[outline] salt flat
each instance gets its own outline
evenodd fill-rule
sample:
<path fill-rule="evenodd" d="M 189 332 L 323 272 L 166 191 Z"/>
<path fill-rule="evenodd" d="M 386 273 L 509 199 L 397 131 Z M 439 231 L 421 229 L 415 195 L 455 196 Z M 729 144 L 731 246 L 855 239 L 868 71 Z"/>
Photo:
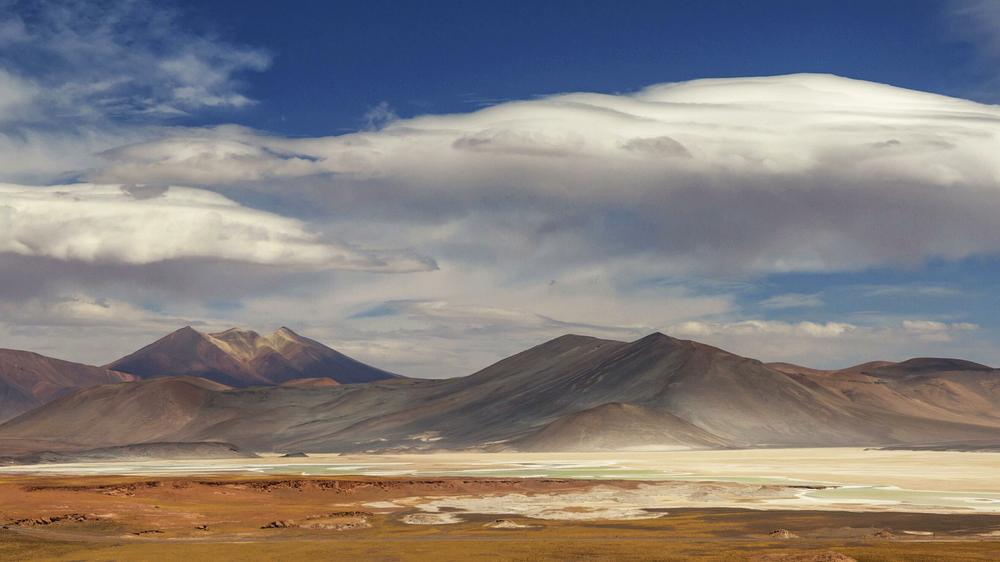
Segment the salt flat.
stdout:
<path fill-rule="evenodd" d="M 894 485 L 913 489 L 1000 492 L 1000 453 L 943 452 L 939 451 L 886 451 L 855 448 L 798 448 L 794 449 L 698 450 L 644 452 L 524 453 L 445 452 L 426 454 L 313 454 L 304 458 L 283 458 L 275 454 L 263 454 L 258 459 L 157 460 L 5 466 L 0 468 L 0 473 L 103 474 L 128 474 L 147 475 L 249 472 L 275 474 L 350 474 L 379 476 L 394 475 L 452 475 L 605 478 L 645 480 L 686 479 L 693 478 L 747 482 L 762 481 L 777 483 L 787 481 L 823 484 L 870 485 Z"/>
<path fill-rule="evenodd" d="M 406 476 L 442 476 L 601 479 L 673 482 L 675 487 L 655 490 L 660 506 L 674 507 L 743 506 L 758 509 L 885 510 L 946 513 L 951 512 L 1000 513 L 1000 454 L 926 451 L 885 451 L 850 448 L 571 453 L 482 453 L 450 452 L 425 454 L 355 455 L 318 454 L 305 458 L 282 458 L 274 453 L 257 459 L 161 460 L 13 466 L 0 468 L 0 474 L 145 475 L 240 474 Z M 674 492 L 678 483 L 697 481 L 757 485 L 757 491 L 741 489 L 739 497 Z M 552 498 L 549 503 L 577 504 L 580 498 Z M 638 493 L 632 499 L 633 507 L 645 507 Z M 785 492 L 775 495 L 773 487 L 781 487 Z"/>

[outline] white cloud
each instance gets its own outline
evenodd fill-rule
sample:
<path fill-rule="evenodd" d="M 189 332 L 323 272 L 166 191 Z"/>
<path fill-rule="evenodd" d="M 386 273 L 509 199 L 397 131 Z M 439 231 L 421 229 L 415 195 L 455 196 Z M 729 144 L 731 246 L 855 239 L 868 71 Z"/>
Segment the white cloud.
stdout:
<path fill-rule="evenodd" d="M 67 118 L 102 118 L 110 115 L 155 114 L 171 115 L 208 107 L 242 107 L 253 102 L 240 92 L 239 73 L 265 70 L 270 64 L 270 56 L 262 50 L 231 44 L 217 38 L 192 33 L 181 23 L 178 15 L 166 7 L 142 0 L 94 3 L 79 0 L 64 2 L 34 0 L 30 2 L 8 2 L 0 19 L 0 66 L 10 73 L 36 80 L 39 86 L 33 100 L 37 111 L 22 116 L 22 120 L 59 120 Z"/>
<path fill-rule="evenodd" d="M 830 321 L 822 322 L 803 321 L 791 322 L 768 320 L 747 320 L 728 322 L 686 321 L 668 327 L 668 333 L 677 337 L 694 339 L 715 345 L 739 354 L 768 361 L 791 361 L 817 367 L 840 368 L 856 363 L 877 359 L 900 360 L 915 356 L 947 356 L 949 351 L 962 350 L 968 353 L 983 354 L 982 342 L 962 339 L 980 328 L 977 324 L 919 319 L 908 319 L 897 322 L 872 320 L 869 324 Z"/>
<path fill-rule="evenodd" d="M 550 263 L 567 260 L 595 262 L 626 253 L 660 260 L 677 270 L 725 270 L 757 274 L 792 271 L 833 271 L 1000 253 L 1000 233 L 993 224 L 1000 205 L 1000 141 L 995 134 L 1000 107 L 827 75 L 792 75 L 760 78 L 715 79 L 659 85 L 628 95 L 577 93 L 503 104 L 470 113 L 394 120 L 378 130 L 314 139 L 285 139 L 232 128 L 180 132 L 165 139 L 123 147 L 107 153 L 108 164 L 92 175 L 104 181 L 152 181 L 265 191 L 274 196 L 305 197 L 362 221 L 389 221 L 397 231 L 429 220 L 450 221 L 456 242 L 492 250 L 498 239 L 478 234 L 495 230 L 528 240 L 525 250 Z M 279 193 L 270 182 L 282 179 Z"/>
<path fill-rule="evenodd" d="M 42 187 L 0 184 L 0 253 L 94 263 L 142 264 L 187 258 L 228 260 L 255 264 L 324 269 L 332 268 L 392 272 L 425 271 L 434 267 L 433 262 L 409 252 L 379 252 L 362 250 L 324 240 L 301 221 L 242 206 L 216 193 L 198 189 L 82 184 Z"/>
<path fill-rule="evenodd" d="M 766 336 L 778 335 L 815 338 L 835 338 L 856 333 L 860 328 L 853 324 L 838 322 L 831 322 L 819 323 L 807 321 L 792 323 L 782 321 L 762 320 L 746 320 L 730 323 L 714 323 L 698 321 L 691 321 L 678 324 L 669 328 L 670 333 L 680 337 L 706 337 L 722 335 L 733 336 L 761 335 Z"/>
<path fill-rule="evenodd" d="M 971 331 L 980 329 L 977 324 L 965 322 L 951 323 L 927 320 L 904 320 L 901 325 L 905 331 L 918 335 L 926 339 L 939 339 L 945 341 L 949 341 L 953 333 Z"/>
<path fill-rule="evenodd" d="M 170 119 L 208 109 L 240 109 L 255 102 L 243 93 L 242 75 L 267 69 L 271 57 L 261 49 L 233 44 L 210 34 L 192 32 L 180 14 L 165 5 L 145 0 L 130 0 L 102 2 L 37 0 L 0 0 L 0 181 L 31 183 L 55 183 L 74 178 L 97 163 L 94 154 L 117 146 L 160 138 L 167 134 L 161 125 Z"/>

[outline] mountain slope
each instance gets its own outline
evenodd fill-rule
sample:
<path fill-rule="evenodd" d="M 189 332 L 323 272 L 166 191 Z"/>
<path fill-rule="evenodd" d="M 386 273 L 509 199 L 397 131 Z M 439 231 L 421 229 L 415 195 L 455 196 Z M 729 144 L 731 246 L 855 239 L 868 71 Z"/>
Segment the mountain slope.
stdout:
<path fill-rule="evenodd" d="M 800 380 L 762 364 L 700 343 L 676 339 L 657 333 L 628 344 L 578 336 L 564 336 L 502 361 L 468 377 L 443 382 L 436 394 L 425 399 L 414 399 L 407 410 L 380 416 L 302 445 L 319 447 L 351 441 L 368 442 L 379 438 L 388 444 L 404 445 L 409 435 L 439 430 L 443 442 L 466 447 L 499 442 L 513 442 L 566 415 L 614 402 L 637 405 L 654 414 L 675 416 L 736 446 L 808 446 L 871 445 L 996 435 L 996 424 L 981 418 L 941 419 L 931 411 L 885 411 L 860 404 L 806 380 Z"/>
<path fill-rule="evenodd" d="M 4 349 L 0 349 L 0 422 L 9 419 L 67 393 L 90 386 L 133 380 L 137 378 L 132 375 L 92 366 L 52 358 L 30 352 Z"/>
<path fill-rule="evenodd" d="M 955 423 L 978 425 L 992 425 L 1000 421 L 1000 371 L 983 365 L 962 360 L 941 358 L 917 358 L 898 363 L 884 361 L 872 362 L 836 371 L 825 371 L 793 366 L 787 368 L 789 376 L 818 391 L 827 393 L 863 409 L 890 414 Z"/>
<path fill-rule="evenodd" d="M 32 444 L 35 450 L 62 450 L 86 447 L 115 446 L 149 442 L 190 441 L 189 439 L 172 439 L 168 437 L 180 434 L 191 421 L 202 414 L 204 407 L 214 393 L 231 388 L 209 380 L 192 377 L 165 377 L 150 380 L 97 386 L 81 390 L 71 395 L 60 398 L 11 420 L 0 427 L 7 429 L 5 440 Z"/>
<path fill-rule="evenodd" d="M 535 433 L 508 443 L 512 449 L 532 451 L 577 451 L 633 449 L 646 450 L 658 450 L 676 448 L 710 448 L 726 446 L 726 441 L 703 430 L 673 415 L 656 413 L 640 406 L 618 403 L 609 403 L 562 417 L 544 426 Z"/>
<path fill-rule="evenodd" d="M 219 333 L 205 334 L 186 326 L 141 349 L 108 365 L 108 368 L 134 374 L 144 378 L 183 375 L 200 377 L 237 387 L 280 384 L 293 379 L 314 378 L 329 378 L 340 383 L 353 383 L 389 379 L 398 376 L 355 360 L 315 341 L 301 336 L 287 328 L 281 328 L 272 334 L 263 336 L 253 331 L 233 328 Z"/>

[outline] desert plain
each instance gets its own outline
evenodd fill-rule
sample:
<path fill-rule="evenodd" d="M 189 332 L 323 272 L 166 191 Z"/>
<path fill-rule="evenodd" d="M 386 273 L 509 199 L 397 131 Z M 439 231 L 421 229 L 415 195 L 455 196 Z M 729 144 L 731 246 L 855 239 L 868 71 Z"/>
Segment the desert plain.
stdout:
<path fill-rule="evenodd" d="M 293 558 L 327 560 L 997 560 L 1000 553 L 1000 453 L 819 448 L 692 451 L 643 451 L 604 453 L 444 453 L 379 455 L 311 455 L 294 459 L 266 454 L 253 459 L 155 460 L 11 466 L 0 469 L 0 560 L 277 560 Z"/>

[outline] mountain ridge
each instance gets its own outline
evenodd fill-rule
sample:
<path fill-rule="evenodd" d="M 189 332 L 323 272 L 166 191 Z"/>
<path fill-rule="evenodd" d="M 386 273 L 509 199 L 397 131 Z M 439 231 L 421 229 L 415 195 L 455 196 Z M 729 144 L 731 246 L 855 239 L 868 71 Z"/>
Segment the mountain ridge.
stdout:
<path fill-rule="evenodd" d="M 655 333 L 628 343 L 572 334 L 551 339 L 464 377 L 436 380 L 396 378 L 361 384 L 333 384 L 317 378 L 273 386 L 232 387 L 193 377 L 163 377 L 86 389 L 0 425 L 0 443 L 54 442 L 85 447 L 124 445 L 139 441 L 225 441 L 247 450 L 326 452 L 461 450 L 603 450 L 616 447 L 739 447 L 884 446 L 1000 440 L 1000 371 L 980 369 L 975 363 L 920 361 L 903 365 L 922 372 L 914 376 L 882 376 L 875 372 L 898 363 L 869 363 L 842 371 L 824 371 L 780 363 L 775 367 L 709 345 Z M 247 349 L 256 348 L 260 334 L 242 332 L 220 333 Z M 935 365 L 970 367 L 967 371 L 932 371 Z M 122 427 L 137 427 L 141 430 L 122 433 Z M 149 414 L 158 409 L 165 420 Z"/>

